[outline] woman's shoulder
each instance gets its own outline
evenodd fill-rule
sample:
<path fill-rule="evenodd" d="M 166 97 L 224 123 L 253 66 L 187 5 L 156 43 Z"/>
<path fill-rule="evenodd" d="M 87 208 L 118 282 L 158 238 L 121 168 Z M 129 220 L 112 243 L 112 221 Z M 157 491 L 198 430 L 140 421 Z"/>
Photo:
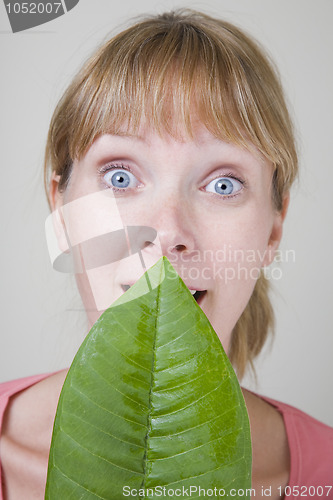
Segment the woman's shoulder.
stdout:
<path fill-rule="evenodd" d="M 44 396 L 49 395 L 53 392 L 49 393 L 49 389 L 56 388 L 62 379 L 63 382 L 67 372 L 65 369 L 57 372 L 36 375 L 17 379 L 1 383 L 0 384 L 0 433 L 7 419 L 7 415 L 9 412 L 16 413 L 15 408 L 30 405 L 35 408 L 34 400 L 35 398 L 42 399 L 42 393 L 45 392 Z"/>
<path fill-rule="evenodd" d="M 333 486 L 333 427 L 326 424 L 311 416 L 305 412 L 291 405 L 267 397 L 259 396 L 265 401 L 272 405 L 280 412 L 283 417 L 288 439 L 291 462 L 291 473 L 289 484 L 308 487 L 313 486 Z"/>
<path fill-rule="evenodd" d="M 33 434 L 35 429 L 39 435 L 49 418 L 54 416 L 62 385 L 67 372 L 65 369 L 55 373 L 32 376 L 4 383 L 0 385 L 1 417 L 1 437 L 5 434 L 15 439 L 30 440 L 29 436 Z"/>
<path fill-rule="evenodd" d="M 55 413 L 59 396 L 67 371 L 63 370 L 52 374 L 47 374 L 24 378 L 0 384 L 0 416 L 1 424 L 0 429 L 2 480 L 8 490 L 12 492 L 15 498 L 19 498 L 25 487 L 30 484 L 33 495 L 45 483 L 48 457 Z"/>
<path fill-rule="evenodd" d="M 297 425 L 297 434 L 301 434 L 303 443 L 310 441 L 315 434 L 319 444 L 322 444 L 323 439 L 327 445 L 330 451 L 333 453 L 333 427 L 324 423 L 300 409 L 289 404 L 278 401 L 264 396 L 259 397 L 274 406 L 285 418 Z M 314 444 L 312 443 L 312 449 Z"/>
<path fill-rule="evenodd" d="M 0 383 L 0 400 L 2 404 L 6 400 L 13 395 L 40 381 L 52 375 L 52 374 L 48 373 L 44 373 L 46 374 L 42 374 L 25 377 L 3 382 Z"/>

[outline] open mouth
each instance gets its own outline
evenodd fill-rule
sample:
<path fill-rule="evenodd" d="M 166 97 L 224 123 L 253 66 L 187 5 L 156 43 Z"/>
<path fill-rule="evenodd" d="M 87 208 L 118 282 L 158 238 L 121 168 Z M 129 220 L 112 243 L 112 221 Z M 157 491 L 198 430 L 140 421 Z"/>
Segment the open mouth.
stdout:
<path fill-rule="evenodd" d="M 193 297 L 199 305 L 205 294 L 206 294 L 207 290 L 199 290 L 189 289 Z M 130 287 L 131 289 L 131 285 L 122 284 L 121 287 L 124 292 L 126 292 Z"/>
<path fill-rule="evenodd" d="M 191 294 L 198 304 L 200 304 L 202 299 L 206 293 L 208 291 L 206 290 L 190 290 Z"/>

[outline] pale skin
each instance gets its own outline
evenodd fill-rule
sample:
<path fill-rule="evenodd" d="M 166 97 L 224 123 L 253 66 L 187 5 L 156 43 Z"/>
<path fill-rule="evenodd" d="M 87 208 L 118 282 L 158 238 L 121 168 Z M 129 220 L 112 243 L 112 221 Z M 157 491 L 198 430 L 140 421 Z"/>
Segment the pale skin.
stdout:
<path fill-rule="evenodd" d="M 285 198 L 282 212 L 277 212 L 273 205 L 271 187 L 273 167 L 254 150 L 250 151 L 216 139 L 201 127 L 197 127 L 193 140 L 184 134 L 181 141 L 143 129 L 135 136 L 127 134 L 116 136 L 108 134 L 97 139 L 82 159 L 74 161 L 70 183 L 64 192 L 60 193 L 58 187 L 59 177 L 53 176 L 50 189 L 50 197 L 53 210 L 79 206 L 79 210 L 62 211 L 57 232 L 60 247 L 66 247 L 61 225 L 65 225 L 71 244 L 112 231 L 112 223 L 119 214 L 124 226 L 150 226 L 157 231 L 157 240 L 145 242 L 142 253 L 146 266 L 152 265 L 162 254 L 167 256 L 190 289 L 202 291 L 198 301 L 220 338 L 224 348 L 228 354 L 232 330 L 251 296 L 256 278 L 255 270 L 270 263 L 279 244 L 289 197 Z M 63 370 L 13 397 L 6 412 L 1 443 L 1 450 L 6 500 L 31 499 L 43 499 L 52 429 L 58 399 L 67 371 Z M 253 486 L 256 490 L 256 497 L 261 498 L 261 487 L 272 487 L 278 498 L 277 487 L 288 485 L 290 465 L 289 450 L 283 418 L 272 406 L 244 389 L 243 392 L 250 418 L 253 452 Z M 102 312 L 105 303 L 110 303 L 124 292 L 124 285 L 132 285 L 143 271 L 137 255 L 118 262 L 117 266 L 113 263 L 103 267 L 103 274 L 99 270 L 77 274 L 77 282 L 90 324 L 94 323 Z M 227 261 L 204 259 L 205 251 L 210 250 L 213 256 L 225 244 L 234 250 L 256 251 L 257 260 L 241 264 L 247 270 L 229 280 L 225 280 L 225 269 L 237 271 L 240 258 Z M 76 200 L 87 203 L 87 217 L 77 221 L 78 213 L 84 213 L 84 205 L 69 205 Z M 109 214 L 110 199 L 116 200 L 117 214 Z M 93 230 L 89 221 L 89 215 L 94 212 Z"/>

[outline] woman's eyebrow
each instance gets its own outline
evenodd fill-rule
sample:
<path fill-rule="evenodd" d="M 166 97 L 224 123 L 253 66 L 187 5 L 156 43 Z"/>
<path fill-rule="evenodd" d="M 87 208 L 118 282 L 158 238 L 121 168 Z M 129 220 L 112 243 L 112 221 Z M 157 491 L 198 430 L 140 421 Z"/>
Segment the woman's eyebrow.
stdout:
<path fill-rule="evenodd" d="M 148 141 L 146 137 L 138 134 L 133 134 L 129 132 L 118 131 L 115 133 L 109 135 L 111 135 L 122 138 L 134 140 L 139 140 L 137 141 L 148 143 Z"/>
<path fill-rule="evenodd" d="M 96 142 L 92 144 L 91 151 L 91 155 L 99 157 L 109 156 L 109 154 L 113 152 L 114 148 L 121 148 L 126 147 L 129 145 L 128 141 L 132 141 L 138 144 L 138 143 L 146 145 L 149 145 L 149 140 L 143 136 L 126 132 L 119 131 L 111 133 L 107 133 L 98 138 Z"/>

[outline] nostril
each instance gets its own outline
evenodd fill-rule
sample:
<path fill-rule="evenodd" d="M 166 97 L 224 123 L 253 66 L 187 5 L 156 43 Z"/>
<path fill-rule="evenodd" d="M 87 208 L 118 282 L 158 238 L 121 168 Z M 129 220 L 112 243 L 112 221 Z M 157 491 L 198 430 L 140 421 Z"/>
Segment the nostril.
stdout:
<path fill-rule="evenodd" d="M 186 250 L 186 246 L 182 244 L 179 244 L 174 247 L 175 249 L 175 250 L 179 251 L 183 251 Z"/>

